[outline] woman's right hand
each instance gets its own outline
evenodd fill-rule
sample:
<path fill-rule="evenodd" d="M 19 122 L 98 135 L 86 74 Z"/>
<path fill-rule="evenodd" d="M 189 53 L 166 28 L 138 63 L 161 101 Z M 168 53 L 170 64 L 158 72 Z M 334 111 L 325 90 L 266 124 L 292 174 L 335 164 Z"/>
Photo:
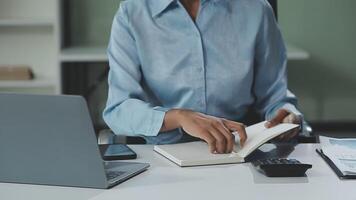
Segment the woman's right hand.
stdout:
<path fill-rule="evenodd" d="M 240 144 L 243 146 L 247 138 L 245 127 L 243 124 L 225 119 L 207 115 L 189 110 L 175 109 L 167 112 L 165 117 L 164 124 L 161 131 L 166 131 L 171 130 L 177 128 L 182 128 L 185 132 L 194 137 L 200 138 L 208 143 L 209 147 L 211 153 L 231 153 L 234 148 L 235 140 L 234 136 L 231 132 L 237 132 L 240 137 Z"/>

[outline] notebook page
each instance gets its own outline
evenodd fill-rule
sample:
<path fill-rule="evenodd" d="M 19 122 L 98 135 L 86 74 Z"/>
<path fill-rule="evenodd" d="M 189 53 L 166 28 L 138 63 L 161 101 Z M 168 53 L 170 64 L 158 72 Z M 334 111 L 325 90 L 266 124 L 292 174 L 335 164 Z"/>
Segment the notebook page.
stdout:
<path fill-rule="evenodd" d="M 265 126 L 266 121 L 250 126 L 246 128 L 246 132 L 248 137 L 244 146 L 241 149 L 237 144 L 235 150 L 239 156 L 243 157 L 243 158 L 247 156 L 253 151 L 263 144 L 272 139 L 288 131 L 298 127 L 298 125 L 294 124 L 290 124 L 284 123 L 268 129 Z"/>

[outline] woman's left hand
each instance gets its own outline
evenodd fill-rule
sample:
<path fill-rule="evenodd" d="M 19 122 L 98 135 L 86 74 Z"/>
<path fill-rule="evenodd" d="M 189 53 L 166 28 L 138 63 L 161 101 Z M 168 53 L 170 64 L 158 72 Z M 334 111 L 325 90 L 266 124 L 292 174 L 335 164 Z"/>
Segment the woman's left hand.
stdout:
<path fill-rule="evenodd" d="M 273 127 L 281 123 L 289 123 L 301 125 L 301 117 L 298 116 L 285 109 L 280 109 L 279 111 L 278 109 L 276 116 L 272 119 L 268 121 L 265 125 L 268 129 L 269 128 Z M 300 131 L 300 127 L 295 129 L 294 129 L 283 134 L 277 138 L 278 140 L 283 141 L 287 141 L 295 137 Z"/>

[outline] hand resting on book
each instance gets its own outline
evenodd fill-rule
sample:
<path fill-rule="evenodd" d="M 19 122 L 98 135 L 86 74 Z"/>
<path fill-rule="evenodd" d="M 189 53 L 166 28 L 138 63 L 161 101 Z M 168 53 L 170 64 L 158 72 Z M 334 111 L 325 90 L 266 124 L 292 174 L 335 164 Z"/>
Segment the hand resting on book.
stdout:
<path fill-rule="evenodd" d="M 208 143 L 210 152 L 213 153 L 230 153 L 234 150 L 235 140 L 233 133 L 231 132 L 237 132 L 240 137 L 240 144 L 243 146 L 247 138 L 244 124 L 217 117 L 207 115 L 189 110 L 178 109 L 174 109 L 167 112 L 164 121 L 163 126 L 160 131 L 164 132 L 178 128 L 182 128 L 185 132 L 194 137 L 200 138 L 201 139 Z"/>

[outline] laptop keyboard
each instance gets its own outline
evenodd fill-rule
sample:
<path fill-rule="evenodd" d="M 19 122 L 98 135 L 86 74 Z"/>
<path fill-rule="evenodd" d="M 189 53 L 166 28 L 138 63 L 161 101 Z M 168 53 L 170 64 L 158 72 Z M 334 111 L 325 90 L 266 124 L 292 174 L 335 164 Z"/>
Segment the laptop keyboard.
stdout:
<path fill-rule="evenodd" d="M 111 180 L 116 178 L 124 174 L 126 172 L 118 171 L 108 171 L 106 174 L 108 180 Z"/>

